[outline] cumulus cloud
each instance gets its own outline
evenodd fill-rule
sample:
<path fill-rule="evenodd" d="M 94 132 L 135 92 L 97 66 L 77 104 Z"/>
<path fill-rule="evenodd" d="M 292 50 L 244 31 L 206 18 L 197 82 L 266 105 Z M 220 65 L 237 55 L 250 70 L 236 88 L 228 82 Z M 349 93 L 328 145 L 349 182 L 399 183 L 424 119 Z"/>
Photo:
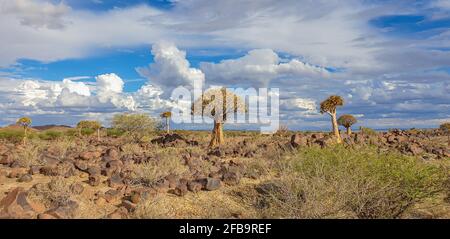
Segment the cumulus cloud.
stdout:
<path fill-rule="evenodd" d="M 158 43 L 153 45 L 151 52 L 154 57 L 154 62 L 147 67 L 136 68 L 141 76 L 147 78 L 153 84 L 161 88 L 166 94 L 170 94 L 172 89 L 181 86 L 192 88 L 196 82 L 202 85 L 205 80 L 205 75 L 198 69 L 190 67 L 190 63 L 186 58 L 186 52 L 179 50 L 173 43 Z"/>
<path fill-rule="evenodd" d="M 237 59 L 224 60 L 219 63 L 202 63 L 200 67 L 205 74 L 208 80 L 215 82 L 225 82 L 229 84 L 242 84 L 257 87 L 267 87 L 271 80 L 275 78 L 289 77 L 318 78 L 329 77 L 329 72 L 324 68 L 307 64 L 296 59 L 290 60 L 286 62 L 281 62 L 286 60 L 279 57 L 277 53 L 270 49 L 258 49 L 249 51 L 247 55 Z"/>
<path fill-rule="evenodd" d="M 64 28 L 66 23 L 63 19 L 64 15 L 70 11 L 70 7 L 66 5 L 63 1 L 55 4 L 48 2 L 40 0 L 13 0 L 15 1 L 7 0 L 0 0 L 0 13 L 6 15 L 12 15 L 16 16 L 22 25 L 38 28 L 60 29 Z"/>

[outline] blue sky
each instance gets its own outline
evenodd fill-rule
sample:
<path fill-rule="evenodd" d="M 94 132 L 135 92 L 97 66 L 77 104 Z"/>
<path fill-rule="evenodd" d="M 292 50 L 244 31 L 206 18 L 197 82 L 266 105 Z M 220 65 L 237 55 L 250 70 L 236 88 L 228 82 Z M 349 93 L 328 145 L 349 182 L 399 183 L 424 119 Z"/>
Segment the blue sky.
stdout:
<path fill-rule="evenodd" d="M 317 105 L 329 94 L 340 94 L 347 100 L 342 112 L 359 115 L 361 125 L 377 128 L 400 127 L 433 127 L 450 119 L 450 2 L 445 0 L 421 1 L 373 1 L 362 0 L 309 2 L 305 1 L 210 1 L 202 0 L 188 1 L 60 0 L 0 0 L 0 34 L 7 37 L 0 39 L 0 109 L 11 116 L 0 120 L 0 125 L 10 123 L 21 114 L 31 114 L 41 122 L 72 124 L 83 118 L 95 117 L 106 122 L 114 113 L 136 110 L 156 115 L 171 103 L 155 106 L 152 101 L 167 100 L 164 95 L 172 89 L 173 81 L 188 82 L 197 70 L 203 74 L 207 85 L 258 87 L 262 85 L 281 88 L 281 121 L 293 129 L 328 129 L 328 119 L 316 111 Z M 111 80 L 110 88 L 100 88 L 100 75 L 108 75 L 105 81 Z M 143 92 L 160 92 L 165 92 L 155 96 L 142 96 Z M 132 99 L 133 107 L 124 105 L 127 99 Z M 111 96 L 107 99 L 100 99 L 100 92 Z M 61 95 L 66 87 L 69 95 Z M 66 104 L 78 100 L 77 105 Z M 112 92 L 104 93 L 112 89 L 120 89 Z"/>

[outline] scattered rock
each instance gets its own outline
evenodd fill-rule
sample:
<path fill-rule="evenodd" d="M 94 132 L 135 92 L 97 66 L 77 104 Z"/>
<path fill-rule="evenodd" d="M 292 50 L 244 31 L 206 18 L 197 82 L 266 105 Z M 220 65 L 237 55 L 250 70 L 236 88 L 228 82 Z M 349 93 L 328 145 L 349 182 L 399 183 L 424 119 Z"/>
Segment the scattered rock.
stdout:
<path fill-rule="evenodd" d="M 107 219 L 127 219 L 128 217 L 128 211 L 125 207 L 121 207 L 119 208 L 112 213 L 107 216 Z"/>
<path fill-rule="evenodd" d="M 207 178 L 205 189 L 209 191 L 211 191 L 219 189 L 221 185 L 221 181 L 219 179 L 213 178 Z"/>
<path fill-rule="evenodd" d="M 27 182 L 31 182 L 33 179 L 31 175 L 30 174 L 26 174 L 22 176 L 18 179 L 18 182 L 27 183 Z"/>
<path fill-rule="evenodd" d="M 52 219 L 56 219 L 58 218 L 54 216 L 46 213 L 42 213 L 38 215 L 37 217 L 38 219 L 47 220 Z"/>
<path fill-rule="evenodd" d="M 124 200 L 121 205 L 129 212 L 133 212 L 136 209 L 137 205 L 132 202 L 128 200 Z"/>
<path fill-rule="evenodd" d="M 73 201 L 69 201 L 66 205 L 60 206 L 56 208 L 50 210 L 44 213 L 47 214 L 48 214 L 58 219 L 67 219 L 74 218 L 76 211 L 79 207 L 79 205 L 77 202 Z"/>
<path fill-rule="evenodd" d="M 202 184 L 200 182 L 194 181 L 190 181 L 188 184 L 188 190 L 195 193 L 201 191 L 202 187 Z"/>
<path fill-rule="evenodd" d="M 89 161 L 99 158 L 101 156 L 101 152 L 97 151 L 89 151 L 81 153 L 79 157 L 80 157 L 80 159 L 84 160 Z"/>
<path fill-rule="evenodd" d="M 119 173 L 116 173 L 114 174 L 107 180 L 109 188 L 110 187 L 115 188 L 119 187 L 123 185 L 123 182 L 122 178 Z"/>
<path fill-rule="evenodd" d="M 297 134 L 292 135 L 291 140 L 290 142 L 292 146 L 296 148 L 302 146 L 306 146 L 307 144 L 307 139 L 300 134 L 297 133 Z"/>
<path fill-rule="evenodd" d="M 82 194 L 84 190 L 84 186 L 80 183 L 75 183 L 71 185 L 70 188 L 71 192 L 74 194 L 78 195 Z"/>
<path fill-rule="evenodd" d="M 108 203 L 112 203 L 118 201 L 122 195 L 122 194 L 119 190 L 115 190 L 111 189 L 111 190 L 106 191 L 103 197 L 105 198 Z"/>
<path fill-rule="evenodd" d="M 40 173 L 40 169 L 43 167 L 40 166 L 31 166 L 29 171 L 28 173 L 32 175 L 35 175 Z"/>
<path fill-rule="evenodd" d="M 42 212 L 46 209 L 42 204 L 32 201 L 27 198 L 28 194 L 23 188 L 19 187 L 10 191 L 0 202 L 0 218 L 21 219 L 27 219 L 36 218 L 37 214 Z"/>
<path fill-rule="evenodd" d="M 101 180 L 100 175 L 91 175 L 88 180 L 89 184 L 90 185 L 96 187 L 94 186 L 99 186 L 101 182 Z"/>

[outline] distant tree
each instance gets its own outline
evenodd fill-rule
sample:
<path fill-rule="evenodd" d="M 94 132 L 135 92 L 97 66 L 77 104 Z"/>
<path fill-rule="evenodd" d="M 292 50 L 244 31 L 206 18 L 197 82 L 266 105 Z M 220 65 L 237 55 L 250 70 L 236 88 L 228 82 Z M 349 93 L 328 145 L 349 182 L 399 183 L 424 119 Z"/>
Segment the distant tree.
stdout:
<path fill-rule="evenodd" d="M 170 132 L 170 119 L 172 115 L 173 114 L 169 111 L 165 112 L 160 115 L 160 117 L 165 119 L 166 133 L 169 134 Z"/>
<path fill-rule="evenodd" d="M 23 144 L 26 144 L 26 141 L 28 136 L 27 132 L 29 127 L 31 126 L 32 122 L 32 120 L 28 117 L 22 117 L 16 121 L 16 124 L 20 126 L 24 129 L 24 133 Z"/>
<path fill-rule="evenodd" d="M 444 123 L 440 125 L 440 129 L 448 134 L 448 145 L 450 146 L 450 122 L 445 122 L 447 123 Z"/>
<path fill-rule="evenodd" d="M 447 122 L 442 124 L 441 123 L 440 128 L 441 130 L 446 132 L 450 132 L 450 122 Z"/>
<path fill-rule="evenodd" d="M 132 137 L 136 141 L 141 141 L 143 137 L 154 131 L 156 126 L 156 121 L 148 115 L 142 114 L 118 114 L 113 117 L 112 122 L 112 127 L 117 130 L 124 132 L 128 135 Z"/>
<path fill-rule="evenodd" d="M 351 135 L 352 131 L 351 130 L 351 126 L 357 123 L 357 119 L 352 115 L 347 114 L 339 117 L 337 121 L 339 125 L 340 125 L 346 128 L 347 130 L 347 135 Z"/>
<path fill-rule="evenodd" d="M 320 111 L 322 114 L 325 113 L 329 114 L 331 118 L 332 124 L 332 129 L 336 138 L 337 142 L 340 143 L 342 142 L 339 131 L 336 116 L 336 108 L 339 106 L 343 106 L 344 102 L 343 98 L 339 96 L 335 95 L 332 95 L 322 102 L 321 101 L 320 107 Z"/>
<path fill-rule="evenodd" d="M 77 124 L 77 128 L 79 132 L 79 136 L 82 136 L 82 130 L 85 129 L 90 129 L 97 132 L 97 137 L 99 141 L 100 139 L 100 130 L 102 126 L 100 122 L 96 121 L 85 120 L 81 121 Z"/>
<path fill-rule="evenodd" d="M 227 120 L 229 114 L 234 113 L 245 113 L 246 111 L 245 102 L 238 96 L 231 92 L 225 88 L 217 88 L 205 91 L 200 98 L 195 101 L 192 105 L 192 114 L 196 115 L 207 116 L 214 120 L 214 127 L 212 133 L 211 140 L 209 146 L 210 148 L 222 145 L 224 142 L 223 125 Z"/>

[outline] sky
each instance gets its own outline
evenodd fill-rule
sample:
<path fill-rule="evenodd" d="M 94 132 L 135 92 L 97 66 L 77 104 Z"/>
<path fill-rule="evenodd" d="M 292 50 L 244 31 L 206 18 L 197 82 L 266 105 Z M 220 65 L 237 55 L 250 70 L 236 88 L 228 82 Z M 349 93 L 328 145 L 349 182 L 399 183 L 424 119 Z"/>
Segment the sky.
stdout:
<path fill-rule="evenodd" d="M 174 105 L 169 98 L 170 92 L 179 85 L 189 85 L 195 78 L 204 81 L 205 86 L 250 87 L 280 88 L 280 121 L 291 129 L 330 129 L 329 116 L 320 114 L 317 106 L 330 95 L 341 95 L 346 104 L 338 110 L 338 114 L 354 114 L 358 119 L 357 125 L 379 129 L 392 128 L 430 128 L 450 120 L 450 0 L 392 0 L 258 0 L 184 0 L 0 0 L 0 125 L 9 125 L 22 116 L 31 116 L 34 125 L 57 124 L 75 125 L 81 119 L 98 119 L 106 126 L 114 114 L 127 112 L 144 113 L 156 116 Z M 248 125 L 234 126 L 229 124 L 230 129 L 243 129 L 253 127 Z M 204 126 L 177 125 L 178 129 Z"/>

